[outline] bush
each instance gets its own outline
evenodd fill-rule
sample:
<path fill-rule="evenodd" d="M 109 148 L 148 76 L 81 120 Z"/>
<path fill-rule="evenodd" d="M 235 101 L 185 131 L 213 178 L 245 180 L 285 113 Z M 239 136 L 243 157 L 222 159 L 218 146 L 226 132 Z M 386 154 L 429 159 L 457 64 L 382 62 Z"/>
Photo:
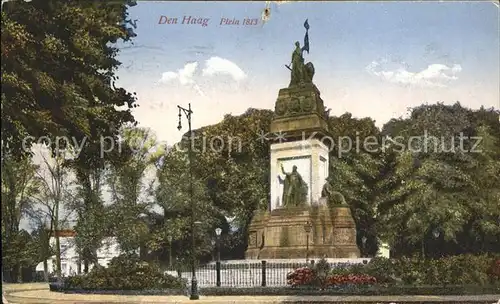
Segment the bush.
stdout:
<path fill-rule="evenodd" d="M 327 260 L 323 258 L 317 262 L 314 266 L 313 273 L 315 281 L 315 285 L 322 287 L 320 288 L 325 288 L 328 284 L 329 283 L 330 271 L 330 264 L 326 261 Z"/>
<path fill-rule="evenodd" d="M 382 283 L 393 283 L 396 281 L 395 270 L 394 262 L 388 258 L 380 257 L 374 257 L 365 267 L 365 273 L 375 278 L 376 278 L 377 282 Z"/>
<path fill-rule="evenodd" d="M 180 289 L 185 287 L 187 283 L 185 280 L 169 275 L 163 274 L 157 264 L 141 261 L 137 255 L 133 254 L 125 254 L 114 258 L 110 262 L 107 268 L 100 266 L 95 266 L 89 274 L 69 277 L 65 282 L 65 288 L 71 289 L 114 290 L 141 290 L 164 289 Z"/>
<path fill-rule="evenodd" d="M 495 295 L 500 293 L 500 287 L 471 285 L 461 286 L 403 286 L 401 285 L 385 287 L 380 285 L 368 287 L 364 285 L 351 285 L 351 288 L 338 288 L 314 289 L 308 286 L 304 287 L 289 288 L 285 287 L 253 287 L 247 288 L 221 287 L 200 287 L 200 295 L 209 296 L 221 296 L 236 295 L 259 296 L 263 295 L 270 296 L 303 296 L 307 295 L 324 296 L 354 295 L 373 296 L 390 296 L 400 295 L 404 296 L 413 295 L 430 295 L 434 296 L 445 295 Z M 482 303 L 491 303 L 492 301 Z"/>
<path fill-rule="evenodd" d="M 417 257 L 409 258 L 402 258 L 395 261 L 394 266 L 394 270 L 395 276 L 400 278 L 405 284 L 418 285 L 463 285 L 472 284 L 483 285 L 496 282 L 491 273 L 492 262 L 496 259 L 487 255 L 476 255 L 464 254 L 466 255 L 451 256 L 438 259 L 422 259 Z"/>
<path fill-rule="evenodd" d="M 359 264 L 349 265 L 340 265 L 330 270 L 329 264 L 324 260 L 319 261 L 313 269 L 305 268 L 300 268 L 289 274 L 289 284 L 293 286 L 313 286 L 323 288 L 330 286 L 363 285 L 369 284 L 412 285 L 416 286 L 429 285 L 433 286 L 468 285 L 485 285 L 492 284 L 497 286 L 500 282 L 500 258 L 486 255 L 460 255 L 434 259 L 422 259 L 418 257 L 405 257 L 393 260 L 378 257 L 373 259 L 366 265 Z"/>

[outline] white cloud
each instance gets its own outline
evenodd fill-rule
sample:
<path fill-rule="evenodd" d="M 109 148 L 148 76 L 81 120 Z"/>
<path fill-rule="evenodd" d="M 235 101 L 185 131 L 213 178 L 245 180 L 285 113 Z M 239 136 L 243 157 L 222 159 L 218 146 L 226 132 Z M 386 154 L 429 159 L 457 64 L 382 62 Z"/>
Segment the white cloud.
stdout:
<path fill-rule="evenodd" d="M 396 69 L 390 70 L 384 70 L 381 63 L 374 61 L 365 68 L 369 73 L 382 79 L 394 83 L 408 85 L 435 87 L 445 87 L 447 83 L 458 79 L 457 74 L 462 71 L 462 67 L 458 64 L 454 64 L 453 66 L 449 66 L 442 64 L 431 64 L 425 69 L 419 72 L 409 72 L 407 68 L 402 66 Z"/>
<path fill-rule="evenodd" d="M 174 72 L 168 71 L 170 72 L 164 72 L 162 75 L 161 79 L 158 81 L 161 83 L 167 83 L 177 78 L 178 76 L 178 74 Z"/>
<path fill-rule="evenodd" d="M 198 66 L 198 62 L 191 62 L 186 64 L 183 68 L 175 72 L 170 71 L 162 73 L 162 76 L 158 82 L 158 83 L 163 84 L 169 83 L 173 81 L 178 80 L 180 84 L 184 86 L 188 86 L 194 89 L 201 97 L 206 97 L 205 93 L 203 92 L 193 78 Z"/>
<path fill-rule="evenodd" d="M 186 85 L 195 83 L 194 82 L 193 77 L 196 70 L 198 66 L 198 62 L 193 62 L 185 65 L 184 68 L 179 70 L 178 73 L 179 80 L 182 85 Z"/>
<path fill-rule="evenodd" d="M 245 79 L 247 76 L 243 70 L 234 63 L 232 61 L 218 57 L 212 57 L 205 62 L 205 67 L 202 72 L 204 76 L 213 76 L 219 74 L 223 74 L 230 75 L 234 80 L 239 81 Z"/>
<path fill-rule="evenodd" d="M 190 62 L 192 63 L 188 63 L 181 69 L 180 69 L 176 72 L 169 71 L 167 72 L 162 73 L 162 76 L 158 83 L 167 83 L 177 79 L 179 80 L 180 84 L 184 85 L 193 84 L 194 82 L 193 77 L 196 70 L 198 66 L 198 62 Z"/>
<path fill-rule="evenodd" d="M 193 89 L 201 96 L 206 97 L 206 95 L 202 90 L 194 78 L 196 72 L 198 68 L 198 62 L 190 62 L 176 72 L 170 71 L 164 72 L 158 82 L 158 84 L 168 84 L 177 81 L 180 85 L 189 87 Z M 202 72 L 202 76 L 213 76 L 223 74 L 231 76 L 234 80 L 239 81 L 244 79 L 248 76 L 238 66 L 229 60 L 218 57 L 212 57 L 205 61 L 205 67 Z"/>

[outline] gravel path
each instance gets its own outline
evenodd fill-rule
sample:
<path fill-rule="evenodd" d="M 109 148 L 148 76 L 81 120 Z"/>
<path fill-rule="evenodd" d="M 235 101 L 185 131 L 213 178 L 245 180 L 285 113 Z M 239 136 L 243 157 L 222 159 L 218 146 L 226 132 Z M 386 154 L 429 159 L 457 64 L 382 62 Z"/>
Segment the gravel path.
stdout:
<path fill-rule="evenodd" d="M 240 304 L 251 303 L 273 304 L 284 303 L 398 303 L 446 303 L 450 304 L 455 303 L 486 303 L 491 304 L 495 303 L 500 299 L 500 295 L 479 295 L 477 296 L 254 296 L 213 296 L 202 297 L 194 303 L 205 303 L 231 304 L 236 303 Z M 91 303 L 169 303 L 173 304 L 192 303 L 186 296 L 134 296 L 100 295 L 66 294 L 51 292 L 46 289 L 42 290 L 15 291 L 8 294 L 8 300 L 17 303 L 53 303 L 57 304 L 68 303 L 78 304 Z"/>

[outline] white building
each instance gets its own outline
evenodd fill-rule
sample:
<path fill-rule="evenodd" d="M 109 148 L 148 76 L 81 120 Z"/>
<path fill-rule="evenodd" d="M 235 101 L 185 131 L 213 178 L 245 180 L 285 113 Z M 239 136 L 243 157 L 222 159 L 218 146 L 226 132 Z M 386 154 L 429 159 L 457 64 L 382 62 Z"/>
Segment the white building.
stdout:
<path fill-rule="evenodd" d="M 60 230 L 55 233 L 59 234 L 61 254 L 61 274 L 65 277 L 76 274 L 78 269 L 78 255 L 76 252 L 76 248 L 74 240 L 76 234 L 74 230 L 67 229 L 65 230 Z M 98 259 L 98 263 L 103 266 L 107 266 L 111 259 L 119 255 L 120 253 L 119 246 L 115 238 L 109 237 L 104 239 L 102 247 L 97 251 Z M 48 273 L 55 273 L 56 263 L 55 255 L 48 260 Z M 43 261 L 36 266 L 36 271 L 44 271 Z M 55 246 L 55 236 L 51 236 L 50 241 L 51 246 Z M 83 269 L 83 262 L 80 268 Z M 92 264 L 88 267 L 91 268 Z"/>

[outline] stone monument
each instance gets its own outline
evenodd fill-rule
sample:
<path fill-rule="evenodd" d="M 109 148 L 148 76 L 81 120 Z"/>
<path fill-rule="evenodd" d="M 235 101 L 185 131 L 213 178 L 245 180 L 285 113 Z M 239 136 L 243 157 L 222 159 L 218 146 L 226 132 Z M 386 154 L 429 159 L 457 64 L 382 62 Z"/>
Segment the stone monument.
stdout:
<path fill-rule="evenodd" d="M 270 182 L 271 194 L 270 211 L 256 211 L 249 228 L 248 245 L 245 259 L 293 259 L 309 257 L 314 258 L 359 258 L 359 250 L 356 244 L 356 227 L 349 207 L 341 193 L 333 191 L 329 180 L 329 151 L 331 142 L 327 122 L 328 115 L 318 89 L 313 83 L 314 65 L 310 62 L 304 63 L 304 50 L 309 54 L 308 21 L 303 24 L 306 30 L 302 49 L 299 42 L 295 42 L 295 49 L 292 54 L 291 65 L 284 65 L 291 71 L 291 79 L 288 87 L 280 90 L 275 106 L 275 116 L 271 123 L 270 132 L 277 135 L 277 141 L 271 144 L 270 167 Z M 306 232 L 305 226 L 310 227 L 310 232 Z"/>

